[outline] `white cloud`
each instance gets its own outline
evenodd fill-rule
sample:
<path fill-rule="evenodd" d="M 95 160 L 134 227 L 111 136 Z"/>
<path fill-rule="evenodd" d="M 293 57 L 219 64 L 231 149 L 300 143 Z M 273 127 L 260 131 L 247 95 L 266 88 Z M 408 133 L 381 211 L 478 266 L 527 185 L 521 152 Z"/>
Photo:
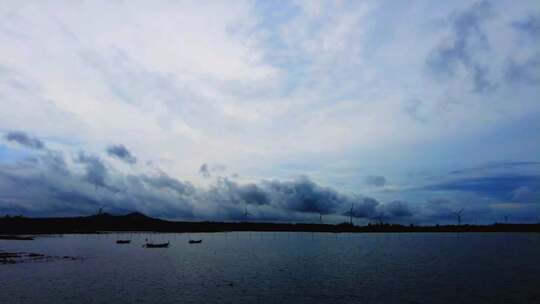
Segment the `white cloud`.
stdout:
<path fill-rule="evenodd" d="M 476 48 L 470 55 L 481 64 L 489 67 L 488 80 L 498 85 L 494 91 L 483 94 L 473 92 L 474 74 L 460 65 L 452 77 L 440 80 L 426 72 L 426 62 L 433 52 L 456 41 L 451 21 L 474 6 L 470 2 L 400 4 L 393 2 L 328 2 L 302 1 L 284 4 L 281 12 L 258 11 L 252 1 L 181 2 L 105 1 L 78 2 L 6 1 L 0 7 L 0 130 L 24 130 L 61 144 L 70 143 L 73 150 L 82 147 L 97 153 L 112 142 L 128 145 L 142 161 L 150 161 L 172 175 L 203 183 L 197 173 L 201 163 L 223 163 L 247 180 L 278 177 L 272 174 L 298 174 L 303 172 L 282 173 L 275 165 L 300 160 L 311 160 L 311 169 L 322 167 L 321 163 L 338 160 L 350 166 L 407 145 L 422 147 L 427 142 L 458 136 L 471 137 L 539 111 L 536 99 L 538 87 L 522 87 L 518 90 L 504 82 L 503 76 L 509 57 L 521 63 L 538 52 L 537 47 L 515 42 L 523 40 L 511 25 L 513 21 L 527 16 L 534 2 L 517 4 L 492 3 L 494 13 L 485 19 L 482 28 L 489 42 L 489 49 Z M 412 119 L 406 109 L 412 100 L 418 101 L 416 111 L 423 119 Z M 321 179 L 331 175 L 339 172 L 321 173 Z"/>

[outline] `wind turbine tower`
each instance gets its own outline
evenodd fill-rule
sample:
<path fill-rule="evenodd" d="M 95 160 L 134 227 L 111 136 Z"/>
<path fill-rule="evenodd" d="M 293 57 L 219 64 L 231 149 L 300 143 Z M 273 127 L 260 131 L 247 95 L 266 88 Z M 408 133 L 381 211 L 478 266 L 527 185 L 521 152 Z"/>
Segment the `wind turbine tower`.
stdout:
<path fill-rule="evenodd" d="M 465 209 L 461 209 L 456 212 L 455 213 L 457 220 L 458 226 L 462 225 L 461 224 L 462 218 L 462 214 L 464 210 Z"/>
<path fill-rule="evenodd" d="M 351 206 L 350 212 L 349 213 L 350 219 L 349 223 L 350 221 L 350 225 L 353 225 L 353 216 L 354 206 L 354 202 Z"/>

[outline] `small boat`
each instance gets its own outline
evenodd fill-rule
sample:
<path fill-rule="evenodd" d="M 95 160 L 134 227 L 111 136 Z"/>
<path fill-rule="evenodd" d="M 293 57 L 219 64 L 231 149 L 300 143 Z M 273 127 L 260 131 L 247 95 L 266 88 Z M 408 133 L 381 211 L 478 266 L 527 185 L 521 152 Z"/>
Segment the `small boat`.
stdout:
<path fill-rule="evenodd" d="M 147 243 L 142 247 L 151 248 L 167 248 L 169 246 L 169 242 L 165 243 Z"/>
<path fill-rule="evenodd" d="M 127 244 L 131 243 L 131 240 L 117 240 L 116 243 L 119 244 Z"/>
<path fill-rule="evenodd" d="M 198 244 L 202 243 L 202 240 L 189 240 L 189 244 Z"/>

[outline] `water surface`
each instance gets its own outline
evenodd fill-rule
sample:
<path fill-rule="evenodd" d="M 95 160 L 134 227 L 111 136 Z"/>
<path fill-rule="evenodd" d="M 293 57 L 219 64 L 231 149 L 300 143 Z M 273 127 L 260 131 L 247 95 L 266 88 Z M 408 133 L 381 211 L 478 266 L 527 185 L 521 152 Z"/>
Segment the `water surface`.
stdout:
<path fill-rule="evenodd" d="M 72 261 L 57 260 L 46 262 L 35 262 L 0 266 L 0 303 L 344 303 L 540 303 L 540 234 L 494 233 L 480 233 L 448 234 L 443 233 L 359 234 L 297 233 L 277 232 L 238 232 L 205 234 L 141 234 L 71 235 L 44 237 L 31 241 L 0 241 L 0 250 L 33 252 L 62 256 L 82 256 L 84 260 Z M 141 248 L 146 237 L 155 242 L 170 241 L 171 247 L 164 249 L 151 249 Z M 120 238 L 132 238 L 132 244 L 119 246 L 114 242 Z M 187 244 L 190 239 L 204 239 L 202 244 Z"/>

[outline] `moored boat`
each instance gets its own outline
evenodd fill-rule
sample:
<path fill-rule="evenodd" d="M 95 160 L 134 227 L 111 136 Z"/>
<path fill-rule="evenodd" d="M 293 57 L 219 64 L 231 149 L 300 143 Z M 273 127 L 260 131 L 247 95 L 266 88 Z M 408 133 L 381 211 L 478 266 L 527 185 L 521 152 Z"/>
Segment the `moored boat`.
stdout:
<path fill-rule="evenodd" d="M 189 240 L 189 244 L 197 244 L 202 243 L 202 240 Z"/>
<path fill-rule="evenodd" d="M 131 243 L 131 240 L 117 240 L 116 243 L 119 244 L 127 244 Z"/>
<path fill-rule="evenodd" d="M 169 242 L 165 242 L 167 243 L 147 243 L 142 247 L 149 248 L 167 248 L 169 246 Z"/>

